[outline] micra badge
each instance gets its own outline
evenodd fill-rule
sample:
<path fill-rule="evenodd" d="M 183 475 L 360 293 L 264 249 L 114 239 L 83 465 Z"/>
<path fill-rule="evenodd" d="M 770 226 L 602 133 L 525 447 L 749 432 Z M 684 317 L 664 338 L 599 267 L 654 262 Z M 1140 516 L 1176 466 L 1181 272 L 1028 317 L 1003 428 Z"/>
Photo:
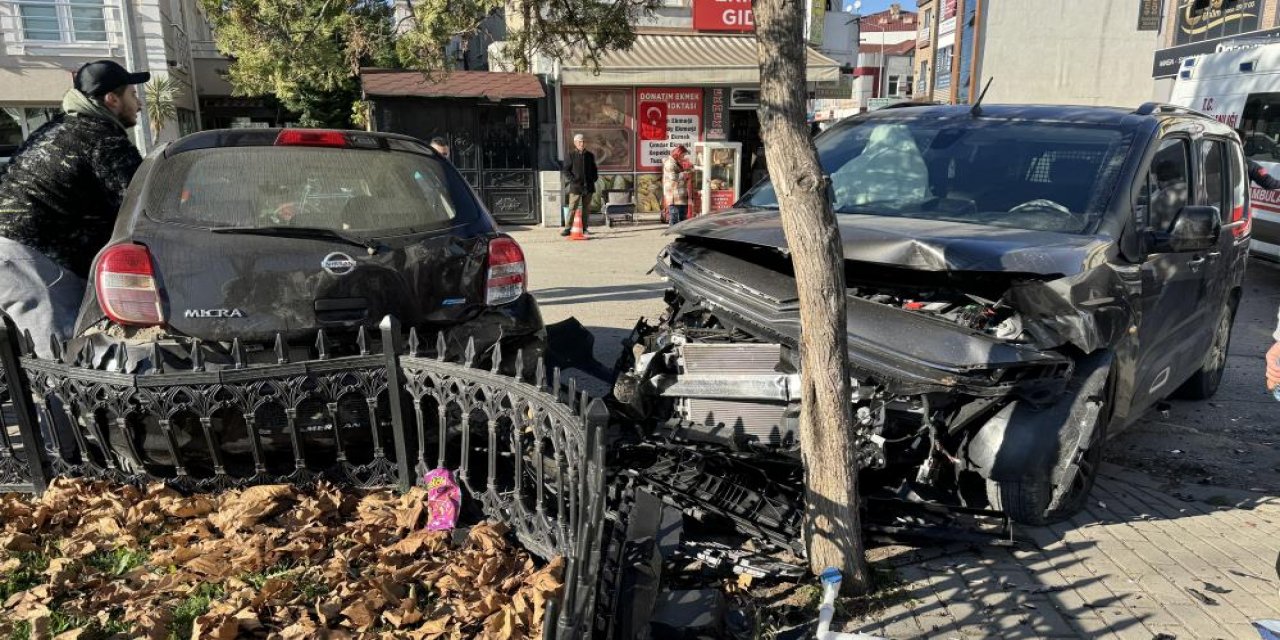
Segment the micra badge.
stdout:
<path fill-rule="evenodd" d="M 190 319 L 219 319 L 224 318 L 229 319 L 245 317 L 245 314 L 238 308 L 227 309 L 223 308 L 216 308 L 214 309 L 189 309 L 184 312 L 184 317 Z"/>

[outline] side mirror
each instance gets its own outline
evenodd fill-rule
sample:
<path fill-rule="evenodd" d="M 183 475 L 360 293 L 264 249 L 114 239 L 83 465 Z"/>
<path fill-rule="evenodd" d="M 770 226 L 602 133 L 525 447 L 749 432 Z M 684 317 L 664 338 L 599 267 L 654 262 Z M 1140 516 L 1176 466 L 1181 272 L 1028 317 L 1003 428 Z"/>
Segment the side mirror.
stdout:
<path fill-rule="evenodd" d="M 1181 253 L 1203 251 L 1211 249 L 1217 245 L 1222 229 L 1221 217 L 1217 207 L 1209 206 L 1186 206 L 1178 214 L 1168 232 L 1150 232 L 1150 251 L 1157 253 Z"/>

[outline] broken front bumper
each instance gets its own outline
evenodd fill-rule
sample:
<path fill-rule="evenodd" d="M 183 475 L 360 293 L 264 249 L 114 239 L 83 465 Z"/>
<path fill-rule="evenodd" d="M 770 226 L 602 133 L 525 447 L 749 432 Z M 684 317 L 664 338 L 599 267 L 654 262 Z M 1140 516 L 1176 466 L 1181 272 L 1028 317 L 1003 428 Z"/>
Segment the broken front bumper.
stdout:
<path fill-rule="evenodd" d="M 851 296 L 847 296 L 849 356 L 855 379 L 874 379 L 894 396 L 939 392 L 958 392 L 981 397 L 998 397 L 1017 393 L 1033 400 L 1046 400 L 1062 392 L 1073 368 L 1071 359 L 1060 354 L 1011 343 L 940 320 Z M 710 309 L 718 319 L 761 339 L 796 349 L 801 332 L 799 305 L 793 278 L 738 258 L 699 247 L 672 247 L 656 267 L 686 302 Z"/>

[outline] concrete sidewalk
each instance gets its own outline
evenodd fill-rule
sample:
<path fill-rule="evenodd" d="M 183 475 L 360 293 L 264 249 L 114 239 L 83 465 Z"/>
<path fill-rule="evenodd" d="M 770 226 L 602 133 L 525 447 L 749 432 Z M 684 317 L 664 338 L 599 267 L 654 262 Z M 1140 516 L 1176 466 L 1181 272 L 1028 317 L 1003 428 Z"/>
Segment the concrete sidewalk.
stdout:
<path fill-rule="evenodd" d="M 1027 638 L 1243 639 L 1260 637 L 1248 624 L 1254 620 L 1280 617 L 1275 564 L 1280 536 L 1280 499 L 1247 492 L 1208 487 L 1169 489 L 1145 475 L 1108 464 L 1094 490 L 1087 510 L 1069 521 L 1046 528 L 1019 529 L 1034 542 L 1017 549 L 983 548 L 902 549 L 888 559 L 902 581 L 903 600 L 869 619 L 847 622 L 845 628 L 892 638 L 951 638 L 974 637 Z"/>
<path fill-rule="evenodd" d="M 1222 394 L 1212 402 L 1174 404 L 1174 418 L 1149 417 L 1108 444 L 1113 460 L 1132 466 L 1153 460 L 1134 452 L 1175 450 L 1184 463 L 1205 464 L 1217 478 L 1233 470 L 1242 476 L 1236 486 L 1258 486 L 1262 492 L 1216 487 L 1202 477 L 1181 477 L 1179 485 L 1127 467 L 1107 464 L 1085 511 L 1068 522 L 1046 528 L 1018 529 L 1033 542 L 1021 549 L 984 548 L 880 549 L 876 555 L 898 568 L 903 600 L 870 618 L 845 622 L 844 628 L 895 638 L 1119 638 L 1164 639 L 1259 638 L 1248 623 L 1261 618 L 1280 618 L 1276 561 L 1280 538 L 1280 489 L 1270 481 L 1280 436 L 1280 418 L 1258 393 L 1261 352 L 1269 329 L 1260 318 L 1273 322 L 1280 270 L 1251 264 L 1248 289 L 1238 320 Z M 533 229 L 511 231 L 527 252 L 533 290 L 549 323 L 575 316 L 595 334 L 595 357 L 610 368 L 620 351 L 619 344 L 639 317 L 662 314 L 664 284 L 648 272 L 667 239 L 659 227 L 594 228 L 595 240 L 568 243 L 555 230 Z M 1206 449 L 1231 448 L 1232 436 L 1250 440 L 1255 449 L 1212 461 Z M 1193 414 L 1203 437 L 1193 439 L 1166 424 L 1184 414 Z M 580 378 L 585 388 L 598 395 L 608 388 L 603 382 Z M 1250 467 L 1266 467 L 1267 474 L 1246 474 Z"/>

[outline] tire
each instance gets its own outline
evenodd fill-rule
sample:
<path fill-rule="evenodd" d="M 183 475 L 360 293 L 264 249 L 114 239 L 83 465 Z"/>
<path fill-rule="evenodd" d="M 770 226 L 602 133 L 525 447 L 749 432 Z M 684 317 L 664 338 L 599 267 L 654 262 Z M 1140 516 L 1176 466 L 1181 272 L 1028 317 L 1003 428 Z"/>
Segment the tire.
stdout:
<path fill-rule="evenodd" d="M 1235 314 L 1236 305 L 1233 301 L 1225 307 L 1219 317 L 1212 342 L 1201 366 L 1184 384 L 1175 391 L 1174 396 L 1181 399 L 1194 400 L 1206 400 L 1214 396 L 1219 388 L 1225 371 Z"/>
<path fill-rule="evenodd" d="M 1050 478 L 1024 478 L 1018 481 L 986 481 L 988 501 L 992 509 L 1003 512 L 1013 521 L 1023 525 L 1042 526 L 1067 519 L 1083 508 L 1095 482 L 1102 459 L 1110 418 L 1112 414 L 1111 395 L 1108 388 L 1105 404 L 1100 410 L 1087 447 L 1078 463 L 1079 470 L 1067 495 L 1057 507 L 1050 509 L 1054 487 Z"/>

